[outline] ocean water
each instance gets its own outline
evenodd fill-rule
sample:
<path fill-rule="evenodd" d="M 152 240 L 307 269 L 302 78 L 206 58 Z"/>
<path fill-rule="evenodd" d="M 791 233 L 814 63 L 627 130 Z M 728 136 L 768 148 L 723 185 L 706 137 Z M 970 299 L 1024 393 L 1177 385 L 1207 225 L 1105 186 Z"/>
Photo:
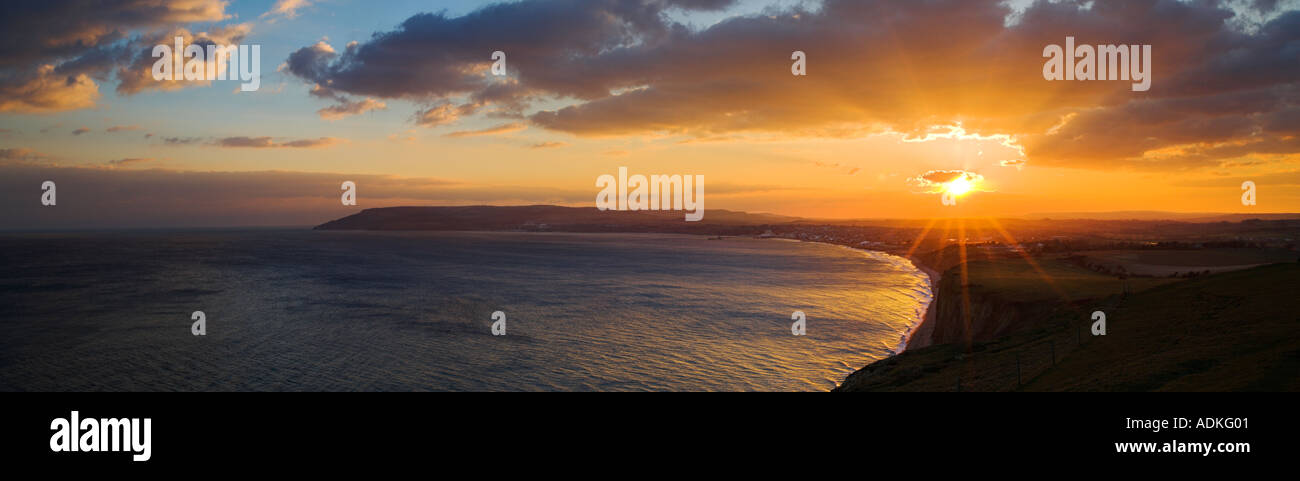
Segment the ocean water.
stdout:
<path fill-rule="evenodd" d="M 188 391 L 277 390 L 827 390 L 862 365 L 893 354 L 931 299 L 927 278 L 903 258 L 824 244 L 742 238 L 711 240 L 699 236 L 640 234 L 354 232 L 275 230 L 35 234 L 0 234 L 0 390 Z M 807 336 L 791 335 L 791 314 L 797 310 L 807 314 Z M 206 314 L 207 336 L 191 335 L 192 312 Z M 506 313 L 507 336 L 492 336 L 493 311 Z"/>

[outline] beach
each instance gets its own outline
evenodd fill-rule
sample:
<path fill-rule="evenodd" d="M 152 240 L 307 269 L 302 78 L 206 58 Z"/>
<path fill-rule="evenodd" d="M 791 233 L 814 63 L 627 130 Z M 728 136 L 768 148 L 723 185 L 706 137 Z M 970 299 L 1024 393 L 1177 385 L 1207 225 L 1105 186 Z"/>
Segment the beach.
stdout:
<path fill-rule="evenodd" d="M 900 352 L 929 346 L 936 321 L 937 313 L 936 306 L 938 302 L 940 281 L 942 277 L 941 273 L 925 265 L 917 258 L 910 256 L 908 258 L 916 268 L 927 274 L 930 279 L 931 293 L 931 299 L 921 322 L 909 333 L 905 347 Z"/>

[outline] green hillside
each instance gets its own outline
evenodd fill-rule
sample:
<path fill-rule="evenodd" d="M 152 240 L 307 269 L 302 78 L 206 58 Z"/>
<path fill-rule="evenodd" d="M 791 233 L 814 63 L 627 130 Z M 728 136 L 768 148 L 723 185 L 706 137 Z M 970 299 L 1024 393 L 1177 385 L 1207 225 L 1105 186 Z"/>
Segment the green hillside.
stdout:
<path fill-rule="evenodd" d="M 1300 264 L 1288 262 L 1159 285 L 1133 294 L 1062 306 L 1035 327 L 987 342 L 976 342 L 968 349 L 955 343 L 911 351 L 873 364 L 849 376 L 838 390 L 847 391 L 899 390 L 904 391 L 1005 390 L 1075 390 L 1108 391 L 1191 390 L 1201 391 L 1300 390 Z M 1091 310 L 1102 310 L 1107 316 L 1108 335 L 1094 337 L 1087 332 Z"/>

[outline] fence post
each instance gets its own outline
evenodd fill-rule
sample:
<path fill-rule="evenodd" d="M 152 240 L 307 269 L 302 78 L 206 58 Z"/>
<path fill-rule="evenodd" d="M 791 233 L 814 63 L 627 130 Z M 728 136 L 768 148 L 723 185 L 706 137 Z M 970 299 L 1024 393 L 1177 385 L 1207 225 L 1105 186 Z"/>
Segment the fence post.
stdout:
<path fill-rule="evenodd" d="M 956 379 L 956 392 L 961 392 L 961 379 L 959 374 Z"/>

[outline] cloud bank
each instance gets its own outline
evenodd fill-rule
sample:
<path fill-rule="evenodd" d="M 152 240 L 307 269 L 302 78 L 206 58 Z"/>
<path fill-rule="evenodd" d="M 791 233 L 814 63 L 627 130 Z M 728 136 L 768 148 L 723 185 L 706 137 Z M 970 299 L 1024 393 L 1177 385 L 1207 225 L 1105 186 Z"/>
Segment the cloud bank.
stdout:
<path fill-rule="evenodd" d="M 672 21 L 672 12 L 724 8 L 731 2 L 647 0 L 536 0 L 491 5 L 459 17 L 430 13 L 412 15 L 395 28 L 337 50 L 323 42 L 294 51 L 286 62 L 289 73 L 340 96 L 411 100 L 421 105 L 414 122 L 427 126 L 446 125 L 475 114 L 519 118 L 549 130 L 584 136 L 673 134 L 699 138 L 753 132 L 817 138 L 897 132 L 911 137 L 958 126 L 971 135 L 1005 137 L 1025 153 L 1025 164 L 1090 168 L 1193 169 L 1216 165 L 1230 158 L 1300 153 L 1300 63 L 1295 45 L 1300 41 L 1300 11 L 1279 11 L 1284 3 L 1154 0 L 1037 1 L 1017 12 L 1000 0 L 877 1 L 826 0 L 816 9 L 796 7 L 760 15 L 734 17 L 698 30 Z M 1153 45 L 1153 84 L 1148 92 L 1132 92 L 1129 82 L 1048 82 L 1042 76 L 1044 46 L 1063 43 L 1066 35 L 1088 44 Z M 789 58 L 795 49 L 807 53 L 807 76 L 791 76 Z M 508 77 L 490 76 L 490 52 L 506 52 Z"/>

